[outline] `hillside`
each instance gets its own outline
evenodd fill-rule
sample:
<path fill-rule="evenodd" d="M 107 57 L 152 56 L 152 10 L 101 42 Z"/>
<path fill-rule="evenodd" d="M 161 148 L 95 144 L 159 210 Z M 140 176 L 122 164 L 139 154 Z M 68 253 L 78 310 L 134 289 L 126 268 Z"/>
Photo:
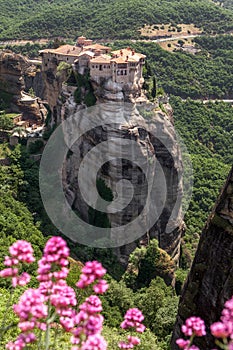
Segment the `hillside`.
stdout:
<path fill-rule="evenodd" d="M 222 7 L 227 8 L 233 9 L 233 4 L 232 0 L 213 0 L 216 4 Z"/>
<path fill-rule="evenodd" d="M 139 36 L 139 30 L 144 24 L 167 23 L 171 22 L 176 23 L 193 23 L 200 27 L 203 27 L 206 32 L 222 32 L 233 28 L 233 14 L 229 11 L 213 4 L 208 0 L 201 0 L 189 1 L 185 0 L 175 1 L 164 0 L 160 1 L 147 0 L 111 0 L 93 1 L 69 0 L 65 2 L 61 0 L 49 1 L 48 0 L 8 1 L 0 0 L 1 11 L 0 18 L 0 39 L 31 38 L 52 37 L 59 36 L 72 38 L 82 34 L 94 38 L 127 38 Z"/>

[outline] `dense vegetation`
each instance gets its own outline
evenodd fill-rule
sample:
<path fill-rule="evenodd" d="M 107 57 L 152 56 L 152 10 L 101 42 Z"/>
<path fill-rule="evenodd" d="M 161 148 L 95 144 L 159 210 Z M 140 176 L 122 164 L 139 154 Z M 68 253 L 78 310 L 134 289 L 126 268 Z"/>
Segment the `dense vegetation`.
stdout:
<path fill-rule="evenodd" d="M 214 5 L 208 0 L 200 0 L 190 1 L 186 0 L 174 1 L 165 0 L 159 1 L 149 0 L 109 0 L 93 1 L 69 0 L 65 2 L 62 0 L 51 1 L 43 0 L 38 1 L 34 0 L 23 1 L 17 0 L 9 0 L 8 2 L 1 0 L 0 3 L 1 10 L 0 21 L 0 39 L 55 37 L 53 36 L 72 37 L 82 34 L 94 38 L 127 38 L 139 36 L 138 29 L 145 24 L 167 23 L 171 22 L 176 23 L 193 23 L 203 28 L 207 32 L 222 32 L 233 28 L 233 16 L 231 12 Z"/>
<path fill-rule="evenodd" d="M 177 308 L 178 298 L 171 287 L 167 287 L 164 282 L 159 276 L 163 276 L 167 273 L 174 272 L 174 264 L 170 257 L 158 247 L 158 243 L 154 239 L 149 247 L 135 252 L 131 257 L 134 274 L 133 278 L 130 277 L 131 273 L 127 271 L 121 278 L 118 272 L 118 282 L 109 275 L 108 278 L 110 285 L 108 292 L 102 298 L 104 310 L 105 324 L 104 334 L 109 342 L 109 350 L 115 350 L 121 336 L 115 328 L 119 326 L 127 309 L 131 307 L 140 307 L 145 315 L 145 323 L 149 330 L 142 336 L 142 345 L 137 349 L 146 350 L 155 350 L 166 349 L 169 338 L 175 318 Z M 25 146 L 20 144 L 13 148 L 4 143 L 0 144 L 1 158 L 8 158 L 12 164 L 0 167 L 0 211 L 1 253 L 0 268 L 3 269 L 3 257 L 8 254 L 8 247 L 18 239 L 25 239 L 32 243 L 37 260 L 41 257 L 41 252 L 49 234 L 57 234 L 56 230 L 49 221 L 45 214 L 38 190 L 38 165 L 31 159 Z M 81 260 L 101 258 L 111 273 L 110 265 L 116 266 L 111 270 L 116 274 L 117 265 L 111 252 L 104 250 L 86 249 L 70 245 L 73 256 Z M 1 279 L 0 283 L 1 291 L 0 314 L 2 316 L 8 294 L 8 283 Z M 71 260 L 71 271 L 68 282 L 72 287 L 78 279 L 80 272 L 80 265 Z M 15 337 L 16 333 L 11 330 L 1 344 Z M 27 271 L 35 276 L 37 266 L 34 262 Z M 65 348 L 68 338 L 63 336 L 58 343 Z M 153 273 L 149 275 L 143 272 L 149 264 Z M 33 277 L 29 285 L 33 287 L 38 283 Z M 168 318 L 164 318 L 168 305 L 170 312 Z M 9 317 L 14 323 L 15 319 L 12 313 Z M 20 294 L 16 293 L 15 302 Z M 100 191 L 102 184 L 98 184 Z"/>
<path fill-rule="evenodd" d="M 185 102 L 177 97 L 172 97 L 170 101 L 174 110 L 174 117 L 176 129 L 182 138 L 191 156 L 194 173 L 194 184 L 193 193 L 189 209 L 185 216 L 185 220 L 187 227 L 187 233 L 185 239 L 189 251 L 194 253 L 199 236 L 207 218 L 214 204 L 218 194 L 224 183 L 233 160 L 232 144 L 233 132 L 232 107 L 228 104 L 220 102 L 215 103 L 203 104 L 200 102 L 196 102 L 189 99 Z"/>
<path fill-rule="evenodd" d="M 233 76 L 233 60 L 231 47 L 224 50 L 219 49 L 217 54 L 208 56 L 205 50 L 198 55 L 192 55 L 182 52 L 176 52 L 172 53 L 164 50 L 155 43 L 137 43 L 133 44 L 129 42 L 119 42 L 115 43 L 117 47 L 127 45 L 131 45 L 137 50 L 147 55 L 147 67 L 151 76 L 155 75 L 157 80 L 157 85 L 162 86 L 166 93 L 179 96 L 185 99 L 188 97 L 195 99 L 224 98 L 233 98 L 233 88 L 232 84 Z M 231 36 L 226 38 L 232 46 L 233 39 Z M 205 39 L 200 38 L 200 42 Z"/>
<path fill-rule="evenodd" d="M 225 63 L 231 62 L 233 58 L 233 52 L 232 54 L 233 46 L 233 39 L 232 35 L 218 35 L 213 37 L 209 36 L 202 36 L 194 38 L 194 42 L 198 44 L 198 45 L 203 51 L 208 53 L 210 54 L 212 58 L 216 59 L 217 58 L 225 58 Z"/>

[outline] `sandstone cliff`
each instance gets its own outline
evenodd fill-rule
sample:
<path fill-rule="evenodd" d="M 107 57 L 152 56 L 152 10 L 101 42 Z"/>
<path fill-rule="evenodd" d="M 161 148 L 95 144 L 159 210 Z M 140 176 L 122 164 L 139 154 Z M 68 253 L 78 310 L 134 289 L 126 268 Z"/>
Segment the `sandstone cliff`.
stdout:
<path fill-rule="evenodd" d="M 225 185 L 221 193 L 211 214 L 203 231 L 201 237 L 192 267 L 184 287 L 180 301 L 178 313 L 172 340 L 172 349 L 178 349 L 175 343 L 176 339 L 182 336 L 181 327 L 187 317 L 192 315 L 196 315 L 204 319 L 209 330 L 209 325 L 218 320 L 219 320 L 225 301 L 233 295 L 233 270 L 232 266 L 233 256 L 233 168 L 232 168 Z M 198 339 L 194 342 L 203 350 L 211 349 L 215 347 L 213 337 L 208 333 L 207 337 Z"/>

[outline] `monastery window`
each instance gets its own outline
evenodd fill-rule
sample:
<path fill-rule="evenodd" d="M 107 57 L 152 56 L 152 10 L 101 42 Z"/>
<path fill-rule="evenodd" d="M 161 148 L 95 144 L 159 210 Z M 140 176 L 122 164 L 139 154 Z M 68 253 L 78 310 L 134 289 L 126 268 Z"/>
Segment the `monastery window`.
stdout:
<path fill-rule="evenodd" d="M 120 70 L 117 70 L 117 75 L 120 75 Z"/>
<path fill-rule="evenodd" d="M 94 64 L 93 66 L 92 64 L 92 68 L 95 68 Z"/>
<path fill-rule="evenodd" d="M 49 58 L 47 60 L 49 63 Z"/>
<path fill-rule="evenodd" d="M 97 64 L 96 67 L 97 68 L 98 68 Z"/>
<path fill-rule="evenodd" d="M 102 70 L 102 65 L 99 65 L 99 70 L 102 71 L 103 69 Z"/>
<path fill-rule="evenodd" d="M 121 75 L 123 75 L 123 70 L 121 70 Z"/>
<path fill-rule="evenodd" d="M 68 56 L 67 58 L 67 62 L 69 60 Z"/>
<path fill-rule="evenodd" d="M 103 67 L 104 68 L 106 68 L 105 64 Z"/>
<path fill-rule="evenodd" d="M 124 73 L 124 75 L 127 75 L 127 70 L 125 70 Z"/>

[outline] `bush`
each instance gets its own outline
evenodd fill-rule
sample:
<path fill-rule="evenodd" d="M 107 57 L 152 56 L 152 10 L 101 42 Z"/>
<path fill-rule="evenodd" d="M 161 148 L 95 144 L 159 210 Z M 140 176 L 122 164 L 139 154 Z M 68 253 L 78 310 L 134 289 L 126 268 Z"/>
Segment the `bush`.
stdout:
<path fill-rule="evenodd" d="M 29 152 L 33 154 L 36 153 L 40 152 L 43 146 L 44 146 L 44 142 L 41 140 L 37 140 L 35 141 L 30 143 L 28 148 Z"/>

